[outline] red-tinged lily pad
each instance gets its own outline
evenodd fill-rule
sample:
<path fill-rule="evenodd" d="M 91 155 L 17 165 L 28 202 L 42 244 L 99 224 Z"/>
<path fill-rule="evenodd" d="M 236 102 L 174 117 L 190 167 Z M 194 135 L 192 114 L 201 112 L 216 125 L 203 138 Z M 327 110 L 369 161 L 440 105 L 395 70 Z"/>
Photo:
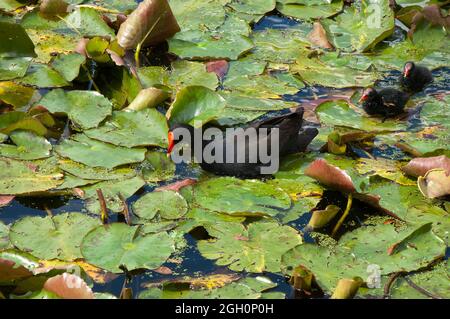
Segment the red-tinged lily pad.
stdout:
<path fill-rule="evenodd" d="M 440 156 L 419 158 L 416 158 L 412 160 L 406 165 L 401 168 L 405 173 L 409 175 L 418 177 L 423 176 L 429 171 L 433 169 L 441 169 L 445 170 L 448 175 L 450 172 L 450 158 L 444 155 Z"/>
<path fill-rule="evenodd" d="M 450 194 L 450 174 L 444 170 L 440 169 L 434 169 L 427 172 L 424 177 L 418 177 L 418 186 L 423 195 L 429 198 L 436 198 L 444 196 Z"/>
<path fill-rule="evenodd" d="M 187 178 L 189 179 L 186 179 L 167 185 L 156 188 L 155 191 L 160 191 L 171 190 L 177 192 L 182 188 L 188 186 L 193 185 L 198 182 L 196 181 L 198 180 Z"/>
<path fill-rule="evenodd" d="M 177 33 L 180 29 L 168 3 L 167 0 L 144 0 L 138 7 L 127 19 L 124 23 L 122 23 L 117 36 L 119 45 L 120 45 L 125 49 L 132 49 L 137 47 L 139 43 L 143 42 L 148 45 L 155 44 L 163 41 Z"/>
<path fill-rule="evenodd" d="M 214 61 L 208 62 L 206 64 L 206 71 L 214 73 L 222 80 L 227 73 L 229 68 L 229 65 L 227 61 L 225 60 L 218 60 Z"/>
<path fill-rule="evenodd" d="M 0 195 L 0 207 L 6 206 L 8 205 L 14 200 L 15 196 L 2 195 L 1 197 Z"/>
<path fill-rule="evenodd" d="M 91 288 L 88 286 L 84 280 L 76 275 L 72 274 L 65 273 L 48 279 L 44 285 L 44 289 L 53 293 L 64 299 L 94 299 L 94 295 Z"/>
<path fill-rule="evenodd" d="M 350 176 L 343 170 L 335 166 L 329 164 L 326 160 L 322 159 L 317 159 L 306 168 L 305 173 L 308 176 L 318 180 L 318 181 L 327 186 L 337 189 L 341 191 L 348 192 L 352 193 L 356 191 L 355 187 Z"/>

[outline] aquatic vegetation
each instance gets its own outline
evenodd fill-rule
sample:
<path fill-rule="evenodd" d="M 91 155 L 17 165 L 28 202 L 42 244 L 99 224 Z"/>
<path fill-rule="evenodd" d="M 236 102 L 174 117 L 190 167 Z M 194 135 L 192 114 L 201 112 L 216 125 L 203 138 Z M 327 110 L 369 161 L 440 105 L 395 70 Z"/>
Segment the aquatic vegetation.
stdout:
<path fill-rule="evenodd" d="M 298 293 L 301 297 L 350 298 L 449 298 L 447 256 L 449 242 L 450 88 L 450 43 L 447 18 L 441 15 L 449 4 L 397 0 L 396 8 L 387 0 L 362 1 L 322 0 L 210 0 L 106 1 L 82 0 L 0 1 L 0 234 L 0 298 L 99 298 L 286 298 Z M 303 129 L 319 133 L 304 152 L 282 156 L 278 172 L 257 180 L 221 176 L 203 170 L 195 161 L 177 164 L 167 156 L 173 125 L 186 124 L 220 128 L 241 127 L 263 121 L 270 130 L 276 126 L 269 120 L 303 107 Z M 408 92 L 408 102 L 387 118 L 366 112 L 358 101 L 366 87 L 402 89 L 399 78 L 408 60 L 430 69 L 434 80 L 421 82 L 419 92 Z M 106 285 L 115 279 L 124 280 L 123 291 L 114 288 L 104 293 Z M 143 285 L 131 292 L 134 279 Z"/>

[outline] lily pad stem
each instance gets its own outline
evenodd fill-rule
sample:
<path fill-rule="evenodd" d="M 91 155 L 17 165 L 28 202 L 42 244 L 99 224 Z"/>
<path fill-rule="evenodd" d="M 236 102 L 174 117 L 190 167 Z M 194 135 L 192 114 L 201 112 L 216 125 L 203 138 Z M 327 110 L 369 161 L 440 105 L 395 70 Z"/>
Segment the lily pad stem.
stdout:
<path fill-rule="evenodd" d="M 108 218 L 108 214 L 106 202 L 102 191 L 101 189 L 97 189 L 96 191 L 100 205 L 101 213 L 101 220 L 104 225 L 107 224 Z"/>
<path fill-rule="evenodd" d="M 348 196 L 347 206 L 343 214 L 335 226 L 332 232 L 331 237 L 335 237 L 336 234 L 341 226 L 345 220 L 350 211 L 352 204 L 352 200 L 353 196 L 351 192 Z"/>
<path fill-rule="evenodd" d="M 135 56 L 136 66 L 138 69 L 140 66 L 140 59 L 139 57 L 142 46 L 146 40 L 153 31 L 156 26 L 159 22 L 161 18 L 166 12 L 165 10 L 157 19 L 149 30 L 145 36 L 138 44 L 136 48 Z"/>

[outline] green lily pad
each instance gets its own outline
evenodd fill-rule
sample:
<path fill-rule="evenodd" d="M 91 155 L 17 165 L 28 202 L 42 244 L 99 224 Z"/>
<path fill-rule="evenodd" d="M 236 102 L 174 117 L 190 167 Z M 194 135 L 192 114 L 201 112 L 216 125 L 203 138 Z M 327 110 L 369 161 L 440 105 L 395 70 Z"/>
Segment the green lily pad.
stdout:
<path fill-rule="evenodd" d="M 53 163 L 49 162 L 25 162 L 4 158 L 0 158 L 0 195 L 14 195 L 27 194 L 35 192 L 42 192 L 56 187 L 63 183 L 63 174 L 56 170 Z"/>
<path fill-rule="evenodd" d="M 203 63 L 186 61 L 182 60 L 179 60 L 172 63 L 172 69 L 170 75 L 168 79 L 167 85 L 173 88 L 178 90 L 184 87 L 189 86 L 202 86 L 210 88 L 211 90 L 215 90 L 218 86 L 218 81 L 217 76 L 213 73 L 207 71 L 205 66 Z"/>
<path fill-rule="evenodd" d="M 199 123 L 194 123 L 199 121 L 201 126 L 214 119 L 217 118 L 223 108 L 225 107 L 226 103 L 224 99 L 217 93 L 205 87 L 199 86 L 190 86 L 184 88 L 178 92 L 174 101 L 168 111 L 167 116 L 169 119 L 169 124 L 171 125 L 179 123 L 187 123 L 198 127 Z"/>
<path fill-rule="evenodd" d="M 229 6 L 235 10 L 239 12 L 250 14 L 264 14 L 271 11 L 275 9 L 276 1 L 274 0 L 259 0 L 247 1 L 233 0 L 227 5 Z"/>
<path fill-rule="evenodd" d="M 363 0 L 358 5 L 355 3 L 336 18 L 335 24 L 329 20 L 324 23 L 331 35 L 330 40 L 335 47 L 342 50 L 363 52 L 371 50 L 376 44 L 392 34 L 394 30 L 394 13 L 390 6 L 389 0 L 377 0 L 375 1 Z"/>
<path fill-rule="evenodd" d="M 119 180 L 113 180 L 96 183 L 96 184 L 83 187 L 82 190 L 85 192 L 86 206 L 90 213 L 101 214 L 101 209 L 97 193 L 98 189 L 102 190 L 107 207 L 110 211 L 118 213 L 124 211 L 124 204 L 119 195 L 126 199 L 133 195 L 146 184 L 141 177 L 137 176 L 136 177 Z"/>
<path fill-rule="evenodd" d="M 316 112 L 319 117 L 321 123 L 328 126 L 340 126 L 352 128 L 370 132 L 397 131 L 406 129 L 408 123 L 395 120 L 387 120 L 382 123 L 382 119 L 371 117 L 365 114 L 363 110 L 356 110 L 350 106 L 346 101 L 329 101 L 324 103 L 323 103 L 316 108 Z"/>
<path fill-rule="evenodd" d="M 182 58 L 207 60 L 212 59 L 223 59 L 236 60 L 244 53 L 250 51 L 253 47 L 253 43 L 248 37 L 250 29 L 247 23 L 233 15 L 228 15 L 225 20 L 218 28 L 211 30 L 205 30 L 204 27 L 200 29 L 186 30 L 182 26 L 182 31 L 169 40 L 169 51 L 177 55 Z M 201 14 L 204 15 L 203 11 Z"/>
<path fill-rule="evenodd" d="M 182 189 L 181 194 L 193 205 L 198 206 L 213 211 L 221 212 L 234 215 L 250 216 L 254 215 L 258 216 L 265 215 L 275 216 L 281 212 L 288 210 L 291 206 L 291 198 L 282 190 L 257 180 L 242 180 L 235 178 L 227 177 L 210 179 Z M 192 200 L 188 199 L 192 196 Z"/>
<path fill-rule="evenodd" d="M 228 76 L 223 84 L 225 89 L 239 91 L 243 95 L 262 98 L 278 98 L 282 95 L 287 94 L 295 94 L 305 85 L 299 80 L 295 83 L 288 83 L 274 76 L 266 74 L 251 76 L 245 75 L 234 77 Z"/>
<path fill-rule="evenodd" d="M 153 146 L 167 147 L 167 139 L 168 129 L 167 122 L 163 114 L 154 109 L 146 109 L 136 112 L 132 112 L 118 111 L 114 112 L 111 119 L 99 128 L 85 131 L 84 133 L 90 138 L 120 146 L 128 147 Z"/>
<path fill-rule="evenodd" d="M 72 91 L 66 92 L 60 89 L 58 90 L 52 90 L 44 96 L 38 104 L 43 106 L 52 113 L 65 113 L 77 125 L 84 129 L 94 128 L 98 126 L 107 116 L 111 114 L 112 104 L 109 100 L 99 93 L 92 91 Z"/>
<path fill-rule="evenodd" d="M 146 150 L 140 148 L 132 149 L 116 146 L 106 143 L 94 140 L 82 134 L 78 134 L 58 145 L 55 149 L 58 154 L 80 163 L 93 167 L 102 167 L 108 169 L 112 169 L 118 166 L 126 164 L 142 162 L 145 157 Z"/>
<path fill-rule="evenodd" d="M 139 217 L 148 220 L 153 220 L 157 214 L 162 218 L 170 220 L 182 218 L 187 212 L 188 206 L 185 199 L 178 193 L 173 191 L 157 191 L 145 195 L 133 204 L 133 212 Z"/>
<path fill-rule="evenodd" d="M 31 57 L 35 57 L 34 45 L 30 38 L 27 34 L 23 27 L 18 24 L 0 21 L 0 28 L 2 31 L 0 35 L 0 58 L 8 58 Z"/>
<path fill-rule="evenodd" d="M 27 5 L 27 2 L 25 1 L 7 0 L 0 0 L 0 9 L 1 9 L 8 12 L 11 11 L 13 11 L 26 5 Z"/>
<path fill-rule="evenodd" d="M 334 15 L 341 11 L 343 4 L 343 0 L 321 1 L 314 1 L 317 3 L 310 3 L 310 1 L 300 0 L 277 0 L 277 10 L 283 14 L 289 16 L 303 20 L 310 20 L 318 18 L 326 18 Z"/>
<path fill-rule="evenodd" d="M 291 102 L 287 102 L 283 100 L 279 100 L 267 98 L 258 98 L 257 96 L 256 87 L 255 89 L 254 96 L 242 95 L 242 93 L 238 91 L 228 92 L 220 92 L 220 94 L 226 101 L 226 107 L 222 113 L 219 118 L 230 117 L 229 108 L 243 111 L 261 111 L 265 112 L 275 110 L 279 110 L 296 107 L 297 103 Z M 253 119 L 251 116 L 245 123 Z M 257 118 L 260 115 L 255 114 Z M 245 94 L 249 94 L 248 90 Z"/>
<path fill-rule="evenodd" d="M 35 90 L 32 88 L 24 86 L 11 82 L 6 81 L 4 82 L 0 82 L 0 101 L 12 106 L 16 108 L 26 106 L 30 103 L 35 94 Z"/>
<path fill-rule="evenodd" d="M 176 166 L 174 162 L 169 158 L 168 158 L 166 153 L 154 151 L 152 152 L 147 152 L 145 160 L 141 166 L 141 171 L 144 178 L 147 182 L 157 182 L 171 179 L 175 176 Z"/>
<path fill-rule="evenodd" d="M 107 270 L 117 273 L 122 272 L 121 266 L 125 266 L 128 271 L 141 268 L 154 269 L 158 267 L 167 260 L 174 250 L 174 242 L 166 232 L 142 236 L 136 235 L 139 231 L 139 226 L 130 226 L 120 223 L 116 223 L 105 226 L 101 226 L 88 233 L 84 239 L 81 248 L 82 253 L 87 262 Z"/>
<path fill-rule="evenodd" d="M 297 73 L 304 81 L 312 85 L 319 85 L 337 88 L 356 87 L 365 87 L 373 84 L 373 83 L 378 77 L 378 75 L 372 72 L 361 71 L 350 67 L 334 67 L 326 63 L 319 58 L 309 58 L 303 55 L 301 55 L 296 61 L 296 62 L 291 68 L 291 72 Z"/>
<path fill-rule="evenodd" d="M 255 47 L 250 56 L 253 59 L 260 61 L 269 61 L 275 63 L 294 63 L 300 52 L 304 51 L 309 44 L 308 35 L 312 31 L 312 26 L 307 23 L 303 23 L 287 29 L 267 29 L 262 31 L 254 32 L 252 35 L 252 39 L 255 43 Z"/>
<path fill-rule="evenodd" d="M 102 18 L 100 13 L 94 9 L 90 8 L 77 8 L 62 19 L 52 20 L 46 19 L 35 10 L 28 13 L 22 19 L 21 24 L 25 29 L 44 30 L 51 30 L 58 33 L 65 34 L 78 34 L 85 37 L 104 36 L 114 37 L 114 32 L 106 23 Z"/>
<path fill-rule="evenodd" d="M 449 280 L 448 267 L 447 262 L 445 261 L 429 271 L 420 272 L 408 276 L 408 279 L 421 288 L 439 298 L 446 299 L 450 298 L 450 291 L 448 285 L 442 284 Z M 397 299 L 429 299 L 432 298 L 412 287 L 404 278 L 401 277 L 396 280 L 391 289 L 391 297 Z"/>
<path fill-rule="evenodd" d="M 32 58 L 28 57 L 21 57 L 19 58 L 0 58 L 0 80 L 11 80 L 25 76 L 25 75 L 32 60 Z"/>
<path fill-rule="evenodd" d="M 52 148 L 51 144 L 44 138 L 37 135 L 29 131 L 15 131 L 10 134 L 11 141 L 16 145 L 0 144 L 0 156 L 23 160 L 29 160 L 40 159 L 44 158 L 49 157 L 51 152 Z"/>
<path fill-rule="evenodd" d="M 433 68 L 443 67 L 448 65 L 448 59 L 450 55 L 449 48 L 450 41 L 447 36 L 446 32 L 442 28 L 430 26 L 422 23 L 415 32 L 412 41 L 408 39 L 404 41 L 391 45 L 383 46 L 376 50 L 374 55 L 368 56 L 373 62 L 376 67 L 381 70 L 392 69 L 398 70 L 402 68 L 407 61 L 415 61 L 428 67 Z"/>
<path fill-rule="evenodd" d="M 54 69 L 61 74 L 66 81 L 70 82 L 74 80 L 78 75 L 80 70 L 80 66 L 84 63 L 86 59 L 83 55 L 76 53 L 64 55 L 59 55 L 51 64 Z"/>
<path fill-rule="evenodd" d="M 39 135 L 44 136 L 47 132 L 47 128 L 37 119 L 35 117 L 31 117 L 27 114 L 23 112 L 18 112 L 12 111 L 14 112 L 8 112 L 0 115 L 0 132 L 5 134 L 9 134 L 16 130 L 27 130 L 32 131 Z"/>
<path fill-rule="evenodd" d="M 262 272 L 266 271 L 275 272 L 280 271 L 281 256 L 289 250 L 302 242 L 301 237 L 295 229 L 272 222 L 255 222 L 250 224 L 246 227 L 241 224 L 233 223 L 217 232 L 213 233 L 216 239 L 199 241 L 198 248 L 204 258 L 216 260 L 216 265 L 227 265 L 230 269 L 235 271 Z"/>
<path fill-rule="evenodd" d="M 144 87 L 167 86 L 176 91 L 188 86 L 203 86 L 215 90 L 218 85 L 218 79 L 216 75 L 207 71 L 203 63 L 182 60 L 173 61 L 171 71 L 169 72 L 162 67 L 155 66 L 145 67 L 138 70 L 139 77 Z"/>
<path fill-rule="evenodd" d="M 64 77 L 58 72 L 49 66 L 44 64 L 40 64 L 32 63 L 28 69 L 24 77 L 15 81 L 22 84 L 43 88 L 64 87 L 70 85 L 70 83 L 64 79 Z"/>
<path fill-rule="evenodd" d="M 13 224 L 10 231 L 10 239 L 12 244 L 16 247 L 24 251 L 28 251 L 38 258 L 46 259 L 74 260 L 82 257 L 80 250 L 81 241 L 88 232 L 100 224 L 100 220 L 80 213 L 65 213 L 52 217 L 24 217 Z"/>
<path fill-rule="evenodd" d="M 283 271 L 287 273 L 300 264 L 313 272 L 321 288 L 328 292 L 332 292 L 340 279 L 358 277 L 368 280 L 368 270 L 371 265 L 379 266 L 381 275 L 389 274 L 400 271 L 411 271 L 423 268 L 431 263 L 437 258 L 443 256 L 445 249 L 445 244 L 431 232 L 430 224 L 421 225 L 413 231 L 409 228 L 398 232 L 393 225 L 386 224 L 382 225 L 367 226 L 346 234 L 339 240 L 339 245 L 333 248 L 319 247 L 312 244 L 304 244 L 296 247 L 283 256 Z M 393 254 L 388 253 L 389 247 L 400 242 L 403 248 Z"/>
<path fill-rule="evenodd" d="M 83 179 L 73 175 L 66 173 L 65 172 L 64 179 L 64 183 L 57 187 L 56 190 L 71 190 L 73 189 L 82 187 L 83 186 L 90 185 L 100 182 L 97 180 L 89 180 Z"/>
<path fill-rule="evenodd" d="M 393 225 L 379 225 L 372 227 L 366 227 L 357 229 L 342 236 L 339 242 L 344 249 L 349 249 L 356 258 L 369 261 L 370 263 L 380 265 L 382 274 L 387 274 L 402 270 L 403 271 L 411 271 L 425 267 L 435 260 L 444 256 L 446 247 L 445 243 L 432 232 L 432 226 L 430 222 L 413 229 L 409 228 L 397 232 Z"/>
<path fill-rule="evenodd" d="M 9 247 L 10 243 L 9 238 L 9 227 L 4 224 L 5 223 L 0 222 L 0 250 L 3 250 Z"/>
<path fill-rule="evenodd" d="M 62 54 L 71 55 L 74 50 L 76 49 L 77 45 L 81 38 L 78 34 L 62 34 L 48 30 L 43 30 L 27 29 L 28 34 L 34 43 L 37 56 L 34 60 L 34 62 L 42 63 L 47 64 L 51 62 L 54 58 L 54 54 Z"/>
<path fill-rule="evenodd" d="M 125 179 L 130 178 L 136 176 L 136 171 L 132 168 L 124 167 L 113 169 L 109 169 L 98 167 L 92 167 L 66 159 L 61 159 L 57 162 L 60 169 L 70 174 L 78 177 L 82 179 L 93 180 L 106 181 L 106 180 Z"/>
<path fill-rule="evenodd" d="M 276 287 L 276 284 L 266 277 L 247 277 L 238 281 L 229 283 L 221 287 L 210 289 L 201 289 L 195 290 L 191 289 L 189 284 L 181 283 L 174 283 L 168 282 L 163 284 L 161 288 L 153 287 L 143 291 L 139 295 L 138 299 L 258 299 L 263 298 L 270 293 L 263 293 L 267 290 Z M 284 298 L 283 294 L 278 298 Z"/>
<path fill-rule="evenodd" d="M 450 125 L 447 120 L 450 115 L 450 96 L 446 95 L 442 100 L 432 99 L 424 103 L 420 112 L 420 118 L 423 124 L 429 126 L 439 125 L 443 127 L 448 133 L 450 130 Z"/>

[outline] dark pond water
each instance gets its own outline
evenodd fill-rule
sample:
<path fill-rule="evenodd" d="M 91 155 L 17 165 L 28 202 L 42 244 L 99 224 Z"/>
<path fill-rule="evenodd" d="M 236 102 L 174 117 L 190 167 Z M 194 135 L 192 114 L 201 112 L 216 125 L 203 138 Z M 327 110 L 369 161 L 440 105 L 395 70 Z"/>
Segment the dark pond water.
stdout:
<path fill-rule="evenodd" d="M 0 209 L 0 220 L 7 224 L 11 223 L 21 217 L 28 216 L 47 216 L 46 208 L 51 210 L 53 214 L 59 214 L 65 212 L 81 212 L 85 211 L 83 200 L 71 198 L 56 197 L 54 198 L 23 198 L 14 200 L 10 205 Z M 194 235 L 187 234 L 186 239 L 189 247 L 181 254 L 182 264 L 168 263 L 164 264 L 175 272 L 172 277 L 185 276 L 197 276 L 227 272 L 226 267 L 217 267 L 213 261 L 204 259 L 196 249 L 196 239 Z M 310 86 L 303 89 L 294 95 L 287 95 L 283 98 L 288 101 L 295 101 L 300 103 L 309 99 L 330 95 L 340 91 L 333 88 Z M 263 30 L 269 28 L 282 29 L 294 26 L 299 22 L 277 15 L 270 15 L 265 17 L 254 26 L 254 30 Z M 168 275 L 160 275 L 150 270 L 134 276 L 127 286 L 132 288 L 135 296 L 143 289 L 143 285 L 147 283 L 170 279 Z M 441 69 L 434 72 L 437 81 L 422 94 L 428 94 L 443 91 L 448 91 L 448 85 L 450 77 L 450 69 Z M 107 292 L 119 296 L 126 277 L 122 275 L 106 284 L 94 284 L 94 292 Z M 288 298 L 294 298 L 294 291 L 283 276 L 266 273 L 265 275 L 279 285 L 272 290 L 284 292 Z M 177 169 L 177 177 L 173 180 L 165 182 L 161 185 L 191 177 L 198 177 L 198 170 L 185 165 L 179 165 Z M 337 193 L 327 192 L 320 204 L 324 207 L 331 202 L 345 209 L 346 199 Z M 298 219 L 288 224 L 301 232 L 309 221 L 311 214 L 307 213 Z M 378 83 L 379 86 L 390 86 L 396 82 L 400 72 L 390 72 L 383 80 Z M 376 152 L 374 156 L 382 156 L 393 159 L 399 151 L 394 148 Z M 128 203 L 131 204 L 144 194 L 153 191 L 154 186 L 146 186 L 139 193 L 128 199 Z M 360 203 L 356 203 L 351 211 L 365 211 L 367 215 L 371 213 L 371 208 L 364 206 Z M 359 225 L 364 224 L 365 215 L 357 214 L 352 214 L 354 224 Z M 388 41 L 394 42 L 405 35 L 400 29 Z M 304 241 L 315 243 L 314 239 L 307 232 L 304 236 Z M 415 125 L 413 119 L 411 125 Z M 449 254 L 447 249 L 447 259 Z"/>

